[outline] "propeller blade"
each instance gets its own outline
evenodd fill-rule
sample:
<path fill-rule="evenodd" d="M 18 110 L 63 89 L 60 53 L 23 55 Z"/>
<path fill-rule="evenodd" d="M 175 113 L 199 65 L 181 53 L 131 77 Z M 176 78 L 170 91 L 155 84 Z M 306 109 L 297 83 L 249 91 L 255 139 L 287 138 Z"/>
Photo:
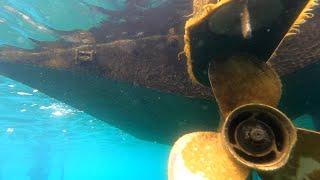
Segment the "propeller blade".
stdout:
<path fill-rule="evenodd" d="M 306 179 L 311 180 L 318 180 L 320 177 L 320 147 L 318 144 L 320 141 L 320 132 L 311 131 L 304 129 L 298 129 L 297 133 L 298 137 L 298 140 L 295 148 L 288 163 L 284 168 L 270 174 L 260 174 L 264 178 L 262 179 L 279 180 L 287 179 L 294 180 Z"/>
<path fill-rule="evenodd" d="M 225 180 L 229 179 L 238 180 L 244 180 L 249 174 L 249 169 L 243 166 L 232 160 L 222 143 L 222 138 L 220 133 L 210 132 L 197 132 L 185 135 L 178 140 L 174 145 L 172 149 L 170 154 L 168 168 L 169 168 L 168 177 L 169 180 L 207 179 L 214 180 Z"/>
<path fill-rule="evenodd" d="M 268 61 L 272 67 L 277 71 L 280 76 L 291 73 L 315 62 L 319 61 L 320 57 L 320 7 L 317 0 L 309 0 L 307 4 L 302 11 L 276 49 Z"/>
<path fill-rule="evenodd" d="M 277 106 L 281 96 L 281 82 L 278 76 L 273 69 L 264 62 L 260 62 L 251 57 L 241 56 L 237 56 L 224 61 L 213 61 L 209 68 L 209 77 L 212 89 L 219 107 L 223 120 L 235 108 L 248 103 L 259 103 L 269 105 L 275 107 Z"/>

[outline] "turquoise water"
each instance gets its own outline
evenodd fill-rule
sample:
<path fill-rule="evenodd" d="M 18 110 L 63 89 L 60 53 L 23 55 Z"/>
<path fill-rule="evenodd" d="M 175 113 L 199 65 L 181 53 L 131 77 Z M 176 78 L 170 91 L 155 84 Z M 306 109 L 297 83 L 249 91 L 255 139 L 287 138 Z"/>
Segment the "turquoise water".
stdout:
<path fill-rule="evenodd" d="M 104 20 L 108 20 L 108 15 L 102 13 L 95 8 L 96 7 L 114 11 L 122 11 L 125 7 L 125 0 L 44 0 L 0 0 L 0 46 L 12 46 L 20 48 L 31 49 L 37 47 L 33 40 L 40 41 L 55 41 L 60 39 L 61 31 L 87 30 L 93 27 L 99 26 Z M 151 8 L 159 6 L 167 0 L 149 0 L 145 3 L 147 7 L 142 8 Z"/>
<path fill-rule="evenodd" d="M 0 75 L 0 120 L 0 179 L 11 180 L 59 180 L 66 179 L 70 180 L 93 179 L 166 179 L 166 171 L 167 158 L 170 146 L 138 139 L 125 132 L 110 125 L 85 113 L 47 96 L 35 89 Z"/>

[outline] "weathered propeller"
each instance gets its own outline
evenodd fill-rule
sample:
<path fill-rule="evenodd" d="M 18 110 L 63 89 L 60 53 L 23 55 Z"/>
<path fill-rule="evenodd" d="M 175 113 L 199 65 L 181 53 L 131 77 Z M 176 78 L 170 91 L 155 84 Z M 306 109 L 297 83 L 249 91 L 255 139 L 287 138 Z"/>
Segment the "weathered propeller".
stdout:
<path fill-rule="evenodd" d="M 169 175 L 170 179 L 206 179 L 244 179 L 248 176 L 250 168 L 263 172 L 262 175 L 267 179 L 274 179 L 318 177 L 320 169 L 320 147 L 315 144 L 320 141 L 320 133 L 295 128 L 288 117 L 278 110 L 276 108 L 281 95 L 281 83 L 278 76 L 270 66 L 263 62 L 258 63 L 247 57 L 233 58 L 222 62 L 216 62 L 211 65 L 209 69 L 210 79 L 213 88 L 213 92 L 219 105 L 222 119 L 222 126 L 218 132 L 200 132 L 194 133 L 184 136 L 176 142 L 171 153 L 169 163 Z"/>
<path fill-rule="evenodd" d="M 168 175 L 170 180 L 189 179 L 244 179 L 248 178 L 250 170 L 256 170 L 265 179 L 320 179 L 320 144 L 320 133 L 294 127 L 289 118 L 276 108 L 281 97 L 282 87 L 278 72 L 286 67 L 274 68 L 274 64 L 278 64 L 275 59 L 282 61 L 277 56 L 277 51 L 289 47 L 283 45 L 289 37 L 293 37 L 302 23 L 301 19 L 306 20 L 311 17 L 310 13 L 317 7 L 316 0 L 293 2 L 305 8 L 297 9 L 302 13 L 294 14 L 292 9 L 290 15 L 298 15 L 296 19 L 291 20 L 293 25 L 287 27 L 287 31 L 282 38 L 275 34 L 269 37 L 277 38 L 276 42 L 269 42 L 266 55 L 258 50 L 252 50 L 250 43 L 256 44 L 262 42 L 259 37 L 264 23 L 270 23 L 288 7 L 293 8 L 286 0 L 271 0 L 271 6 L 276 6 L 271 19 L 260 16 L 259 12 L 250 13 L 250 1 L 223 0 L 213 5 L 208 1 L 205 6 L 206 12 L 195 12 L 195 17 L 188 21 L 186 25 L 185 50 L 188 58 L 189 72 L 193 80 L 212 87 L 213 93 L 219 106 L 221 117 L 221 126 L 217 132 L 197 132 L 185 135 L 178 140 L 173 147 L 169 158 Z M 224 50 L 214 43 L 223 43 L 219 45 L 230 45 L 231 50 Z M 268 5 L 268 1 L 262 0 L 255 0 L 257 6 L 260 2 L 264 6 Z M 314 62 L 305 58 L 297 64 Z M 285 59 L 283 66 L 295 63 Z M 281 27 L 276 25 L 275 29 L 284 29 L 287 25 Z M 238 22 L 235 14 L 242 14 Z M 242 23 L 255 22 L 246 27 Z M 288 67 L 297 69 L 297 65 Z M 197 10 L 201 9 L 198 3 Z M 266 56 L 269 61 L 264 61 Z M 232 38 L 236 39 L 231 43 Z M 319 41 L 320 37 L 315 37 Z M 209 69 L 205 73 L 204 69 Z M 248 13 L 243 17 L 244 13 Z"/>

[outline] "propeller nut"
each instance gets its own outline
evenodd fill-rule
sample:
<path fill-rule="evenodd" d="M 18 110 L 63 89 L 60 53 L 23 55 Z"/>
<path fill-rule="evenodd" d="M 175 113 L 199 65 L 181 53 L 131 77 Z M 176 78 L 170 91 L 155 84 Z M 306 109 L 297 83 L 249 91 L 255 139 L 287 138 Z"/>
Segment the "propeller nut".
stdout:
<path fill-rule="evenodd" d="M 269 126 L 261 121 L 247 120 L 242 122 L 237 126 L 235 133 L 235 139 L 236 143 L 240 146 L 242 150 L 249 154 L 253 156 L 260 157 L 269 153 L 272 149 L 275 139 L 274 134 L 270 126 Z"/>
<path fill-rule="evenodd" d="M 292 149 L 296 141 L 297 136 L 295 128 L 288 117 L 277 109 L 266 105 L 258 104 L 246 104 L 248 105 L 241 106 L 232 111 L 227 118 L 222 129 L 223 140 L 229 152 L 241 163 L 251 168 L 264 171 L 270 171 L 278 169 L 285 165 L 289 158 Z"/>

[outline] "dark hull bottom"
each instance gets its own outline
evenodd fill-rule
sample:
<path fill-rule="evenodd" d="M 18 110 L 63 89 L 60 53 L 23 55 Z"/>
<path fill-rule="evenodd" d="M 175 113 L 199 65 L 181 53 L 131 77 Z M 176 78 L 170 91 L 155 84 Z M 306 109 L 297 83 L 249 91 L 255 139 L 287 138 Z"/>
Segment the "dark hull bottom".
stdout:
<path fill-rule="evenodd" d="M 193 84 L 187 75 L 186 61 L 178 61 L 178 54 L 182 47 L 182 36 L 169 35 L 167 36 L 152 36 L 140 39 L 126 40 L 120 40 L 109 43 L 87 45 L 83 45 L 71 48 L 59 48 L 43 50 L 34 52 L 18 50 L 5 50 L 0 52 L 0 62 L 10 62 L 16 64 L 26 64 L 49 68 L 62 69 L 73 71 L 77 70 L 91 73 L 105 78 L 129 83 L 158 90 L 164 92 L 168 92 L 185 96 L 192 97 L 211 99 L 211 92 L 208 87 L 204 87 L 198 84 Z"/>
<path fill-rule="evenodd" d="M 213 99 L 209 88 L 191 83 L 187 75 L 185 61 L 177 61 L 177 53 L 182 49 L 181 36 L 155 36 L 134 40 L 123 40 L 105 44 L 99 44 L 92 46 L 84 46 L 68 49 L 54 49 L 38 52 L 14 51 L 0 51 L 0 73 L 38 89 L 48 95 L 87 112 L 92 115 L 108 122 L 140 138 L 165 143 L 170 143 L 183 134 L 190 131 L 213 129 L 217 127 L 218 117 L 217 107 L 213 103 Z M 284 93 L 279 108 L 293 118 L 305 114 L 311 114 L 320 125 L 320 87 L 318 77 L 320 73 L 320 64 L 314 64 L 291 74 L 282 76 Z M 83 61 L 91 54 L 85 54 L 93 50 L 97 53 L 92 61 Z M 165 94 L 157 91 L 168 92 L 173 94 Z M 76 53 L 83 50 L 84 54 Z M 194 97 L 194 99 L 183 97 Z M 140 88 L 146 87 L 151 89 Z"/>
<path fill-rule="evenodd" d="M 85 72 L 60 70 L 29 65 L 19 65 L 8 63 L 0 63 L 0 74 L 2 74 L 37 89 L 46 94 L 70 105 L 86 112 L 97 118 L 105 121 L 139 138 L 152 141 L 168 144 L 173 142 L 183 134 L 194 131 L 203 130 L 211 130 L 217 128 L 219 118 L 217 106 L 213 101 L 190 98 L 161 92 L 128 84 L 105 79 Z M 318 82 L 318 76 L 320 73 L 320 64 L 315 64 L 294 73 L 282 77 L 283 83 L 283 95 L 280 104 L 280 109 L 293 119 L 304 114 L 310 114 L 313 118 L 318 129 L 320 129 L 320 85 Z"/>

